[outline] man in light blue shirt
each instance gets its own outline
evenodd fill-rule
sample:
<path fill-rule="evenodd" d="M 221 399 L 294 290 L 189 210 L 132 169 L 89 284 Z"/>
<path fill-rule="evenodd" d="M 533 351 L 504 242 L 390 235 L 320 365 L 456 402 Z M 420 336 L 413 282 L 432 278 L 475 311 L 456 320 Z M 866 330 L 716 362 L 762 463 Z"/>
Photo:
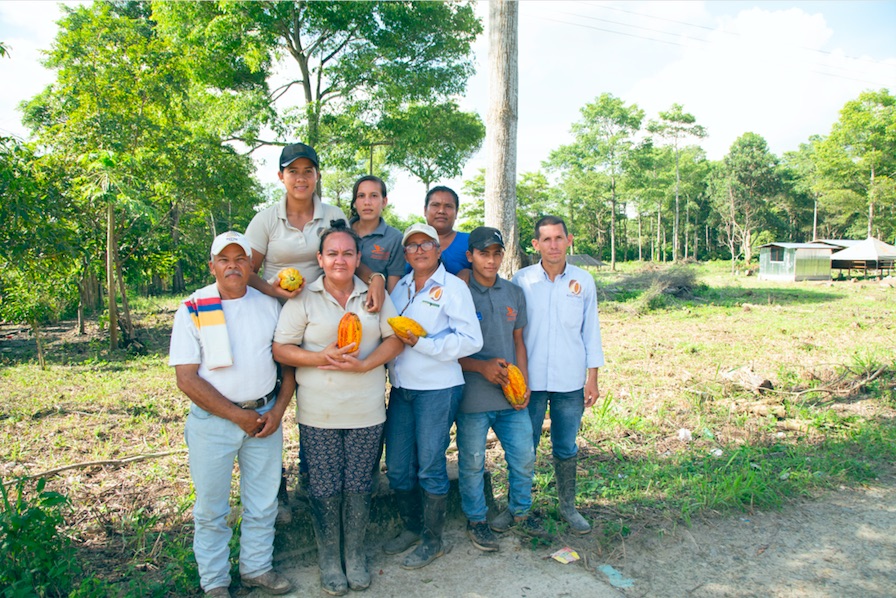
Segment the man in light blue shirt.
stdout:
<path fill-rule="evenodd" d="M 594 280 L 588 272 L 566 263 L 566 253 L 573 240 L 561 218 L 548 215 L 536 222 L 533 246 L 542 256 L 538 264 L 519 270 L 512 281 L 523 289 L 530 317 L 524 332 L 524 338 L 529 360 L 529 387 L 532 392 L 528 408 L 532 423 L 534 444 L 537 449 L 548 404 L 551 412 L 551 437 L 560 512 L 575 533 L 586 534 L 592 527 L 575 509 L 576 470 L 577 451 L 576 438 L 585 408 L 593 406 L 598 396 L 598 368 L 604 364 Z"/>

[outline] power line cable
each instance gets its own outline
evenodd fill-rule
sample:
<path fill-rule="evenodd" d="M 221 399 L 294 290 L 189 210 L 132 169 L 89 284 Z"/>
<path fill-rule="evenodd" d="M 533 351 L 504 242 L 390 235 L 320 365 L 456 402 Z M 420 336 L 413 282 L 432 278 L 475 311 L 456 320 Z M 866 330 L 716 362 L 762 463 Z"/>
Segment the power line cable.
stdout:
<path fill-rule="evenodd" d="M 585 4 L 606 10 L 615 11 L 624 13 L 663 21 L 702 29 L 710 31 L 738 37 L 742 36 L 741 32 L 736 32 L 678 20 L 648 14 L 605 5 L 598 2 L 586 2 Z M 877 64 L 886 64 L 885 62 L 869 58 L 844 55 L 844 58 Z M 802 49 L 827 55 L 834 56 L 834 52 L 806 46 L 791 46 L 797 47 Z M 587 18 L 597 18 L 595 17 L 584 17 Z"/>
<path fill-rule="evenodd" d="M 541 20 L 554 22 L 618 35 L 681 47 L 688 47 L 687 44 L 641 35 L 574 22 L 566 21 L 545 16 L 537 16 Z M 890 85 L 835 73 L 813 70 L 811 72 L 827 76 L 860 82 L 875 86 L 886 87 Z M 594 19 L 637 29 L 644 29 L 650 31 L 658 31 L 647 28 L 591 17 L 558 11 L 552 11 L 577 17 Z M 848 71 L 850 67 L 844 67 L 813 62 L 808 64 L 820 67 L 838 69 Z M 695 38 L 688 38 L 694 41 L 710 45 L 710 40 Z M 680 35 L 682 34 L 669 32 L 668 35 Z M 813 50 L 810 48 L 800 48 L 806 50 Z"/>

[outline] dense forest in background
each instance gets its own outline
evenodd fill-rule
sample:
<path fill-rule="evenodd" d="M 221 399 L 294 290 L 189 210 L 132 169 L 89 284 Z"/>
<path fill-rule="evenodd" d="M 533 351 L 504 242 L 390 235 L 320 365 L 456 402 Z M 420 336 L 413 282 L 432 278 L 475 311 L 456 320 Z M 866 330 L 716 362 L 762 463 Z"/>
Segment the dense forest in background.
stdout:
<path fill-rule="evenodd" d="M 472 74 L 472 43 L 483 29 L 470 3 L 414 2 L 222 2 L 101 2 L 67 9 L 45 63 L 57 73 L 55 82 L 22 106 L 23 121 L 33 133 L 30 141 L 0 137 L 0 298 L 0 319 L 34 325 L 65 315 L 101 314 L 111 325 L 113 347 L 133 340 L 127 294 L 182 293 L 207 281 L 208 239 L 229 228 L 244 230 L 257 207 L 279 197 L 280 190 L 259 185 L 250 153 L 258 147 L 302 140 L 317 146 L 323 161 L 323 198 L 347 211 L 352 182 L 371 168 L 384 178 L 401 169 L 428 186 L 456 176 L 482 143 L 485 131 L 480 115 L 462 112 L 455 101 Z M 775 157 L 759 132 L 744 132 L 721 161 L 708 160 L 699 142 L 708 132 L 678 103 L 654 117 L 608 93 L 583 107 L 570 144 L 553 150 L 541 171 L 520 174 L 517 186 L 518 229 L 525 248 L 538 215 L 550 212 L 566 216 L 575 234 L 575 253 L 587 253 L 613 265 L 619 260 L 665 261 L 720 258 L 749 262 L 760 243 L 874 236 L 893 243 L 896 230 L 896 100 L 887 89 L 867 91 L 845 105 L 830 131 L 810 138 L 796 150 Z M 483 221 L 484 172 L 464 184 L 463 229 Z M 271 84 L 277 66 L 288 65 L 284 82 Z M 0 60 L 14 60 L 0 42 Z M 393 225 L 406 224 L 388 213 Z"/>

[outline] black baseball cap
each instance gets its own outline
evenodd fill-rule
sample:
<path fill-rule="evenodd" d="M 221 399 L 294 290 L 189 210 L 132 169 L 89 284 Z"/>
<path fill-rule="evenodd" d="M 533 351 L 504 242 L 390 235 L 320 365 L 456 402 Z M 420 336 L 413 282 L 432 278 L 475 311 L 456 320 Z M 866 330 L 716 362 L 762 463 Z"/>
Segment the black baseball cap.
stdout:
<path fill-rule="evenodd" d="M 315 151 L 311 146 L 301 143 L 295 143 L 284 147 L 279 160 L 280 170 L 282 170 L 297 159 L 302 158 L 306 158 L 310 160 L 319 171 L 319 160 Z"/>
<path fill-rule="evenodd" d="M 468 246 L 469 250 L 477 249 L 481 251 L 492 245 L 499 244 L 503 250 L 505 246 L 501 232 L 496 228 L 481 226 L 473 230 L 470 234 L 468 242 Z"/>

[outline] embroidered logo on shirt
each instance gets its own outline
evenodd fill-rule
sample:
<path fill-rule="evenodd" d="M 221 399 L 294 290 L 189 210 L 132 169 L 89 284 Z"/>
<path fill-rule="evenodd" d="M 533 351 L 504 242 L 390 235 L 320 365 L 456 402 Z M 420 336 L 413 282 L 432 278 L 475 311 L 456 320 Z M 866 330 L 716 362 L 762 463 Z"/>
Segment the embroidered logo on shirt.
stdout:
<path fill-rule="evenodd" d="M 371 259 L 384 260 L 388 260 L 390 256 L 390 252 L 384 248 L 378 245 L 374 244 L 371 254 Z"/>
<path fill-rule="evenodd" d="M 569 289 L 572 294 L 578 297 L 581 293 L 582 289 L 581 284 L 576 280 L 574 279 L 569 282 Z"/>
<path fill-rule="evenodd" d="M 510 306 L 506 306 L 507 313 L 506 314 L 506 318 L 508 322 L 514 322 L 517 320 L 518 312 L 517 310 Z"/>
<path fill-rule="evenodd" d="M 429 297 L 434 301 L 438 301 L 441 299 L 443 290 L 441 286 L 435 286 L 429 290 Z"/>

